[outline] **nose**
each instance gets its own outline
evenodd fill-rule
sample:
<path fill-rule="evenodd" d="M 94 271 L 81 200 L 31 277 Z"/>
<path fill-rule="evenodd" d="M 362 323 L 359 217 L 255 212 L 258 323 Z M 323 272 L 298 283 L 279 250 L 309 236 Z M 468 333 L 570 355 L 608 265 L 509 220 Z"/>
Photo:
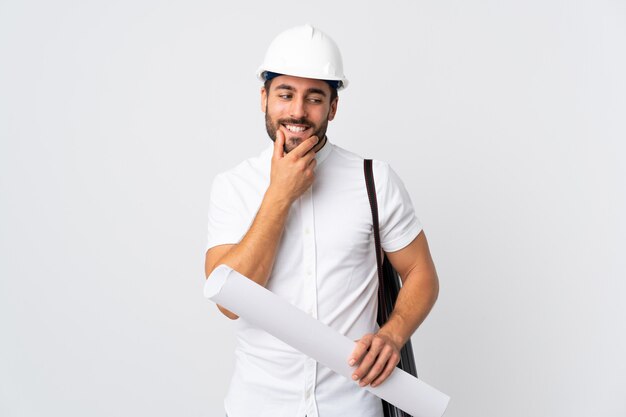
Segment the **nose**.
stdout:
<path fill-rule="evenodd" d="M 291 102 L 290 112 L 290 116 L 293 118 L 298 119 L 305 117 L 306 117 L 307 113 L 306 112 L 306 107 L 304 99 L 296 98 L 294 98 Z"/>

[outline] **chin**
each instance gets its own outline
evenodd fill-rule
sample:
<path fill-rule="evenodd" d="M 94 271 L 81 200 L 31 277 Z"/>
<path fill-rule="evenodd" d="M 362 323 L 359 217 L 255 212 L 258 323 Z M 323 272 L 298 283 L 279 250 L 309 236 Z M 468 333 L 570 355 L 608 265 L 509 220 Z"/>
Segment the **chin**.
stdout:
<path fill-rule="evenodd" d="M 291 137 L 287 139 L 286 143 L 286 147 L 290 149 L 293 149 L 302 143 L 304 139 L 303 138 L 295 137 Z"/>

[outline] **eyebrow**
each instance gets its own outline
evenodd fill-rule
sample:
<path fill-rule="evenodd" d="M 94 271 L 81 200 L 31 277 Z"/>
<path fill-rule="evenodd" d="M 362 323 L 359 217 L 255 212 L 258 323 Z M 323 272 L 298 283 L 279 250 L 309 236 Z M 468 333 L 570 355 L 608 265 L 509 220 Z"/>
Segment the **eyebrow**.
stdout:
<path fill-rule="evenodd" d="M 310 88 L 305 92 L 308 94 L 319 94 L 325 97 L 328 95 L 321 89 L 317 88 Z M 295 88 L 287 84 L 281 84 L 276 87 L 276 89 L 280 89 L 292 91 L 295 91 Z"/>

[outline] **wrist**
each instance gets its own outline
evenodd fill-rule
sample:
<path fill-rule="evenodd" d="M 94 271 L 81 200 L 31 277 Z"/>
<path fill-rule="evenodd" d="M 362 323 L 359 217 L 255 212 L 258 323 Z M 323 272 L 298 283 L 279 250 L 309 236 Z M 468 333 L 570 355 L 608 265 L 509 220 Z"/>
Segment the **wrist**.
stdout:
<path fill-rule="evenodd" d="M 292 204 L 294 200 L 284 193 L 282 193 L 277 189 L 270 184 L 264 196 L 264 203 L 266 204 L 274 210 L 284 210 L 288 211 Z"/>
<path fill-rule="evenodd" d="M 399 329 L 395 328 L 394 323 L 393 324 L 390 319 L 379 331 L 378 333 L 383 336 L 387 338 L 400 350 L 404 345 L 408 341 L 409 337 L 404 337 L 402 333 Z"/>

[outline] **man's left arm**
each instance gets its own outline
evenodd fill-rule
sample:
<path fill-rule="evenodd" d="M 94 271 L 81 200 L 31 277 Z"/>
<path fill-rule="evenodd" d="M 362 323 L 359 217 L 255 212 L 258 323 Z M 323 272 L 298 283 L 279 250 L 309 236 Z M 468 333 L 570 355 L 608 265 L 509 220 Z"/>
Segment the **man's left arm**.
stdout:
<path fill-rule="evenodd" d="M 385 253 L 389 260 L 399 274 L 402 280 L 402 285 L 395 306 L 389 319 L 376 334 L 367 334 L 360 339 L 349 359 L 349 365 L 358 366 L 353 373 L 353 379 L 363 386 L 370 384 L 374 387 L 381 384 L 389 376 L 400 360 L 400 350 L 429 313 L 437 298 L 439 289 L 438 277 L 423 230 L 408 246 L 395 252 Z"/>

